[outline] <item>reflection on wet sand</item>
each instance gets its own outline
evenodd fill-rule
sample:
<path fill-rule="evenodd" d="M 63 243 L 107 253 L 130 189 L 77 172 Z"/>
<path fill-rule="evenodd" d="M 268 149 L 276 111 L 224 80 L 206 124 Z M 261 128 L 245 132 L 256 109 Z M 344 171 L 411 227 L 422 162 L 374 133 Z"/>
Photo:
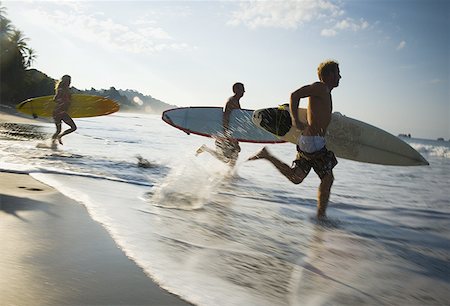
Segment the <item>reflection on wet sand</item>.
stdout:
<path fill-rule="evenodd" d="M 43 131 L 41 126 L 27 124 L 13 123 L 0 123 L 0 139 L 28 140 L 43 140 L 49 138 L 51 135 Z"/>

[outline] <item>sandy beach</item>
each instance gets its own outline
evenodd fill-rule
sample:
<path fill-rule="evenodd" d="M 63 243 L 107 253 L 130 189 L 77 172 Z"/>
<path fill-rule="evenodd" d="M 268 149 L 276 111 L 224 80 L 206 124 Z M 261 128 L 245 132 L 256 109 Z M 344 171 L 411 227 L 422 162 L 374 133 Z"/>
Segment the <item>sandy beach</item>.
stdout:
<path fill-rule="evenodd" d="M 2 246 L 0 250 L 0 305 L 191 305 L 164 290 L 155 283 L 131 260 L 119 249 L 107 231 L 98 223 L 92 220 L 84 206 L 66 197 L 54 189 L 34 179 L 27 174 L 0 172 L 0 232 L 2 236 Z M 14 110 L 1 107 L 0 112 L 0 122 L 21 123 L 34 123 L 34 120 L 15 115 Z"/>

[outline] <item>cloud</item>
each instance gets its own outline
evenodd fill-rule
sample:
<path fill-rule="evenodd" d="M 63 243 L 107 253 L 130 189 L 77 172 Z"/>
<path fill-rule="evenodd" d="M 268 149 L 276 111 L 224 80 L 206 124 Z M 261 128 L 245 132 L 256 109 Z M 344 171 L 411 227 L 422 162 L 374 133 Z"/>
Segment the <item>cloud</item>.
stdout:
<path fill-rule="evenodd" d="M 265 27 L 286 28 L 296 28 L 302 24 L 324 16 L 336 16 L 343 13 L 337 6 L 330 2 L 321 0 L 315 1 L 307 1 L 256 1 L 240 3 L 240 9 L 232 13 L 232 18 L 227 22 L 231 25 L 238 25 L 243 24 L 251 28 Z"/>
<path fill-rule="evenodd" d="M 443 80 L 442 80 L 438 78 L 434 78 L 436 79 L 432 79 L 428 81 L 428 84 L 432 84 L 431 85 L 443 83 Z"/>
<path fill-rule="evenodd" d="M 42 26 L 51 28 L 62 35 L 76 37 L 86 42 L 94 43 L 109 49 L 120 50 L 135 54 L 144 53 L 152 53 L 170 50 L 182 50 L 189 49 L 188 44 L 176 42 L 174 38 L 165 30 L 153 23 L 144 23 L 136 20 L 129 25 L 119 22 L 107 17 L 100 13 L 86 13 L 77 6 L 77 10 L 63 9 L 44 10 L 38 8 L 31 10 L 26 13 L 30 19 L 35 20 Z"/>
<path fill-rule="evenodd" d="M 320 34 L 322 35 L 320 36 L 331 37 L 335 36 L 337 35 L 337 31 L 333 29 L 323 29 Z"/>
<path fill-rule="evenodd" d="M 346 18 L 336 22 L 334 26 L 330 28 L 324 29 L 321 31 L 321 35 L 326 37 L 335 36 L 337 35 L 339 31 L 345 31 L 350 30 L 354 32 L 358 32 L 358 31 L 366 29 L 369 25 L 368 22 L 361 18 L 359 21 L 355 21 L 354 19 L 350 18 Z"/>
<path fill-rule="evenodd" d="M 363 19 L 355 20 L 345 16 L 345 11 L 339 6 L 328 0 L 318 0 L 314 1 L 308 0 L 300 0 L 296 1 L 254 1 L 241 3 L 238 10 L 234 11 L 231 18 L 228 22 L 229 25 L 237 26 L 242 24 L 252 29 L 263 27 L 270 28 L 274 28 L 295 29 L 305 24 L 318 21 L 329 22 L 335 25 L 325 28 L 321 31 L 321 36 L 336 36 L 339 32 L 348 30 L 357 31 L 366 29 L 370 24 Z"/>
<path fill-rule="evenodd" d="M 406 47 L 406 41 L 401 41 L 397 47 L 396 46 L 396 50 L 401 50 Z"/>
<path fill-rule="evenodd" d="M 63 9 L 68 9 L 80 12 L 89 8 L 89 3 L 84 1 L 80 1 L 62 0 L 52 0 L 54 1 L 49 1 L 50 3 Z"/>

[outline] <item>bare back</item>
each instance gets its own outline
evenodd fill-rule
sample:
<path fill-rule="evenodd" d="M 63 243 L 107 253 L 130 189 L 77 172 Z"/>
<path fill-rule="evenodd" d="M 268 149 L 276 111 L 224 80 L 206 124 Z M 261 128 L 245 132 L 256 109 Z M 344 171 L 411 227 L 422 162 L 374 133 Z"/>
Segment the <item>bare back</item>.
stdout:
<path fill-rule="evenodd" d="M 241 109 L 240 102 L 240 96 L 239 96 L 233 95 L 235 96 L 230 97 L 226 103 L 223 118 L 223 123 L 224 131 L 226 131 L 228 129 L 231 111 L 234 109 Z"/>
<path fill-rule="evenodd" d="M 325 136 L 327 128 L 331 120 L 332 106 L 332 100 L 330 91 L 327 86 L 327 85 L 321 82 L 316 82 L 312 84 L 304 86 L 293 93 L 291 97 L 291 114 L 293 122 L 297 127 L 302 127 L 299 121 L 297 111 L 301 98 L 309 98 L 307 109 L 307 118 L 308 124 L 302 128 L 304 128 L 303 135 L 308 136 Z"/>
<path fill-rule="evenodd" d="M 323 83 L 318 83 L 322 85 L 317 85 L 313 84 L 313 86 L 319 86 L 319 94 L 314 96 L 310 96 L 309 98 L 307 110 L 307 116 L 308 126 L 305 130 L 303 134 L 307 136 L 314 136 L 316 135 L 325 136 L 327 128 L 329 124 L 331 119 L 332 107 L 332 99 L 331 94 Z"/>

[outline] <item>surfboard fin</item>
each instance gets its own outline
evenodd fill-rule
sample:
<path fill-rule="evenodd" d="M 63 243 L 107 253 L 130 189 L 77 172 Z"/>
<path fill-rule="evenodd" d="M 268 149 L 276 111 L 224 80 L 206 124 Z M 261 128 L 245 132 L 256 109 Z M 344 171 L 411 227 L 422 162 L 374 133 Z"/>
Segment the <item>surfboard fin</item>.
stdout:
<path fill-rule="evenodd" d="M 280 104 L 278 107 L 279 110 L 289 110 L 289 104 L 287 103 L 283 104 Z"/>

